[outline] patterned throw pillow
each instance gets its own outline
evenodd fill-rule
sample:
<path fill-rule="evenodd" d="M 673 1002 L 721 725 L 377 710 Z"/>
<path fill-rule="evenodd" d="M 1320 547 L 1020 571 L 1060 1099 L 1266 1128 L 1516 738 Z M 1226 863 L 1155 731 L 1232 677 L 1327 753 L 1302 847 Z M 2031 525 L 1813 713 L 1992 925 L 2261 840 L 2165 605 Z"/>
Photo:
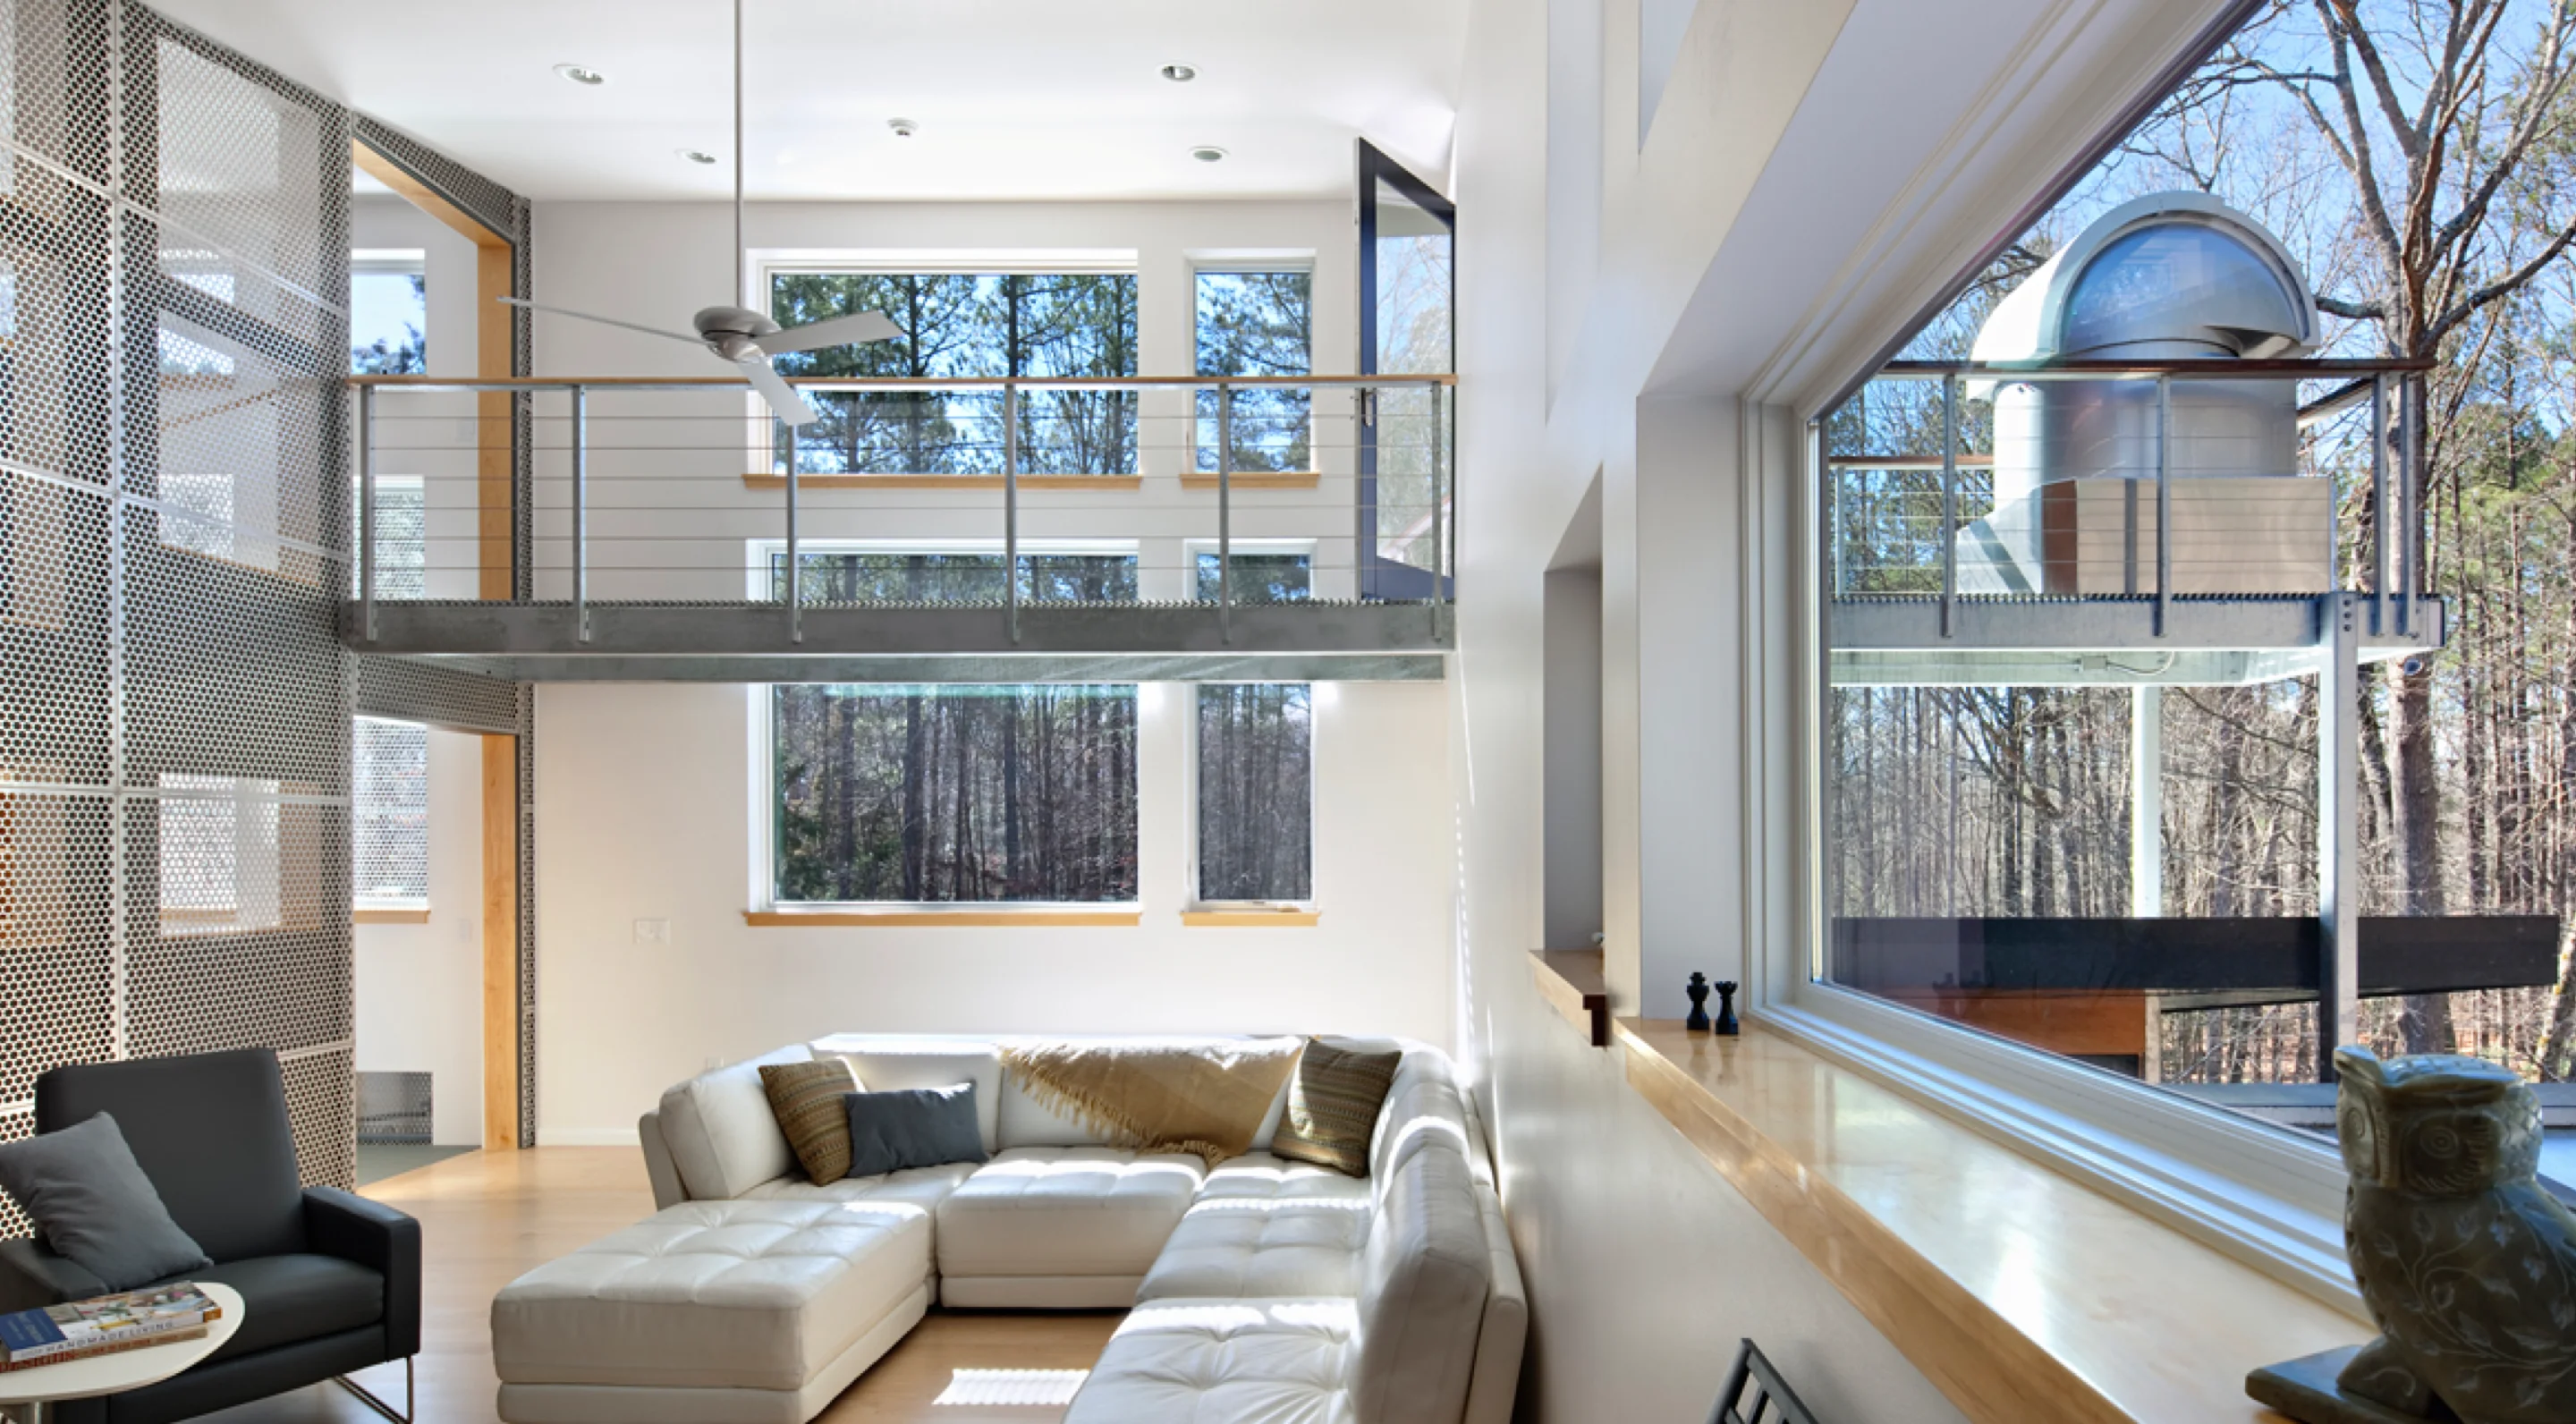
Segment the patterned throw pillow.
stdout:
<path fill-rule="evenodd" d="M 1366 1052 L 1335 1048 L 1317 1039 L 1309 1039 L 1301 1054 L 1284 1113 L 1271 1147 L 1278 1157 L 1309 1162 L 1355 1176 L 1367 1175 L 1369 1147 L 1379 1112 L 1402 1057 L 1401 1050 Z"/>
<path fill-rule="evenodd" d="M 845 1178 L 851 1162 L 851 1143 L 843 1097 L 861 1087 L 847 1061 L 834 1057 L 813 1062 L 763 1065 L 759 1069 L 763 1086 L 775 1117 L 810 1181 L 819 1185 Z"/>

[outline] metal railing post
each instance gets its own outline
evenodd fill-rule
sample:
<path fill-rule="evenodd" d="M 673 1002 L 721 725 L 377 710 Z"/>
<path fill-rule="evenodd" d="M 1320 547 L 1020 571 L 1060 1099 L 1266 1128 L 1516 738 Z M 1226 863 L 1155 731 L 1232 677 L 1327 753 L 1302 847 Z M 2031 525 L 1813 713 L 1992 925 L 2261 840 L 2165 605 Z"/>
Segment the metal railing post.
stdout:
<path fill-rule="evenodd" d="M 2371 554 L 2372 632 L 2382 634 L 2388 627 L 2389 566 L 2387 452 L 2390 431 L 2385 375 L 2373 375 L 2371 385 L 2371 492 L 2373 535 Z"/>
<path fill-rule="evenodd" d="M 1941 553 L 1942 584 L 1939 627 L 1942 638 L 1954 638 L 1957 585 L 1958 477 L 1959 410 L 1960 382 L 1955 372 L 1942 378 Z"/>
<path fill-rule="evenodd" d="M 1363 446 L 1374 440 L 1377 393 L 1372 387 L 1354 391 L 1354 508 L 1354 596 L 1365 601 L 1371 592 L 1369 574 L 1373 566 L 1374 498 L 1380 476 L 1374 473 L 1362 473 Z M 1365 457 L 1374 461 L 1373 445 Z"/>
<path fill-rule="evenodd" d="M 799 483 L 794 438 L 791 430 L 784 480 L 785 498 L 785 563 L 787 618 L 791 643 L 801 643 L 803 639 L 801 623 L 801 566 L 798 523 L 799 505 Z"/>
<path fill-rule="evenodd" d="M 2397 501 L 2405 520 L 2400 526 L 2397 632 L 2402 636 L 2412 635 L 2412 615 L 2421 584 L 2421 515 L 2416 503 L 2422 491 L 2423 425 L 2426 405 L 2421 375 L 2407 377 L 2401 388 L 2401 437 L 2404 443 L 2399 482 L 2402 488 Z"/>
<path fill-rule="evenodd" d="M 1019 469 L 1018 386 L 1006 381 L 1003 390 L 1003 481 L 1005 528 L 1005 598 L 1007 635 L 1014 645 L 1019 643 L 1018 525 L 1017 482 Z"/>
<path fill-rule="evenodd" d="M 2153 624 L 2154 636 L 2166 636 L 2172 580 L 2171 431 L 2171 378 L 2169 374 L 2159 374 L 2156 381 L 2157 439 L 2157 572 Z"/>
<path fill-rule="evenodd" d="M 1431 431 L 1429 443 L 1430 519 L 1429 531 L 1432 545 L 1430 590 L 1431 596 L 1431 630 L 1435 643 L 1442 638 L 1445 600 L 1443 582 L 1447 566 L 1443 510 L 1441 500 L 1445 434 L 1443 422 L 1443 387 L 1435 382 L 1429 386 Z"/>
<path fill-rule="evenodd" d="M 1233 388 L 1222 381 L 1218 387 L 1218 515 L 1219 571 L 1218 610 L 1221 641 L 1231 645 L 1230 611 L 1232 605 L 1230 511 L 1230 480 L 1232 460 L 1231 427 Z"/>
<path fill-rule="evenodd" d="M 370 385 L 360 387 L 358 406 L 358 496 L 359 585 L 362 637 L 371 644 L 377 639 L 376 588 L 374 441 L 374 417 L 377 388 Z"/>
<path fill-rule="evenodd" d="M 578 640 L 587 643 L 592 637 L 587 608 L 586 517 L 586 388 L 576 383 L 570 389 L 570 448 L 571 466 L 570 519 L 572 599 Z"/>

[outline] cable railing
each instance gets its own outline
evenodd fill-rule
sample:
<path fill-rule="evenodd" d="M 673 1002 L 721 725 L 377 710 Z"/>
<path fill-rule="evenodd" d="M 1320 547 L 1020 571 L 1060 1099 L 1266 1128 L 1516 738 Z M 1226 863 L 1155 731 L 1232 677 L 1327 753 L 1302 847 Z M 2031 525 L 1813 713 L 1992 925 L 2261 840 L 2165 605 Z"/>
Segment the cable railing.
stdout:
<path fill-rule="evenodd" d="M 2368 593 L 2374 627 L 2407 635 L 2423 597 L 2421 439 L 2424 359 L 2166 359 L 2024 367 L 1967 362 L 1894 361 L 1820 424 L 1826 567 L 1832 597 L 1938 599 L 1940 637 L 1953 637 L 1962 596 L 2063 596 L 2149 599 L 2155 636 L 2164 637 L 2174 597 L 2315 595 L 2349 589 Z"/>
<path fill-rule="evenodd" d="M 802 642 L 805 612 L 823 607 L 991 605 L 1017 643 L 1023 609 L 1043 605 L 1193 604 L 1205 606 L 1227 642 L 1239 607 L 1298 602 L 1421 603 L 1442 638 L 1455 576 L 1454 378 L 1424 376 L 793 379 L 818 418 L 798 429 L 777 422 L 741 383 L 724 379 L 351 377 L 357 449 L 353 579 L 358 623 L 372 642 L 380 604 L 402 602 L 570 603 L 585 642 L 594 603 L 735 603 L 779 608 L 789 643 Z"/>

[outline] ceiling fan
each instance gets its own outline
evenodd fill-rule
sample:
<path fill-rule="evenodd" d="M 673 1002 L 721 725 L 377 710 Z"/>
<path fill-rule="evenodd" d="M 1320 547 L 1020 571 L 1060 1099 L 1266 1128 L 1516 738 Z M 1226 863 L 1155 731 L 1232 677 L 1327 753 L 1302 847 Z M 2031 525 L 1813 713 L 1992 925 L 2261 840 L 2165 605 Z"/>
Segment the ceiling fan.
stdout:
<path fill-rule="evenodd" d="M 898 338 L 903 331 L 882 312 L 868 311 L 787 328 L 759 312 L 730 304 L 705 307 L 693 316 L 694 335 L 505 296 L 505 304 L 628 329 L 700 346 L 733 365 L 783 423 L 795 428 L 815 421 L 816 413 L 778 373 L 772 363 L 773 356 Z M 736 292 L 745 290 L 742 88 L 743 62 L 743 0 L 733 0 L 733 197 Z"/>

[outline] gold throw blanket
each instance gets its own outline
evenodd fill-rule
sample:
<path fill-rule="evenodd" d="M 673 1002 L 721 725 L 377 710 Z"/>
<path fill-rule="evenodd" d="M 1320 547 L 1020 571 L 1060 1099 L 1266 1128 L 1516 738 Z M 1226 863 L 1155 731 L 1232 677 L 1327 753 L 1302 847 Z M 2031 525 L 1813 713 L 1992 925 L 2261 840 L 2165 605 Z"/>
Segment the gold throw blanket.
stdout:
<path fill-rule="evenodd" d="M 1210 1166 L 1244 1153 L 1296 1062 L 1303 1040 L 1286 1037 L 1222 1042 L 1032 1042 L 1004 1045 L 1001 1061 L 1040 1105 L 1117 1140 L 1119 1145 L 1150 1152 L 1186 1152 L 1198 1155 Z"/>

